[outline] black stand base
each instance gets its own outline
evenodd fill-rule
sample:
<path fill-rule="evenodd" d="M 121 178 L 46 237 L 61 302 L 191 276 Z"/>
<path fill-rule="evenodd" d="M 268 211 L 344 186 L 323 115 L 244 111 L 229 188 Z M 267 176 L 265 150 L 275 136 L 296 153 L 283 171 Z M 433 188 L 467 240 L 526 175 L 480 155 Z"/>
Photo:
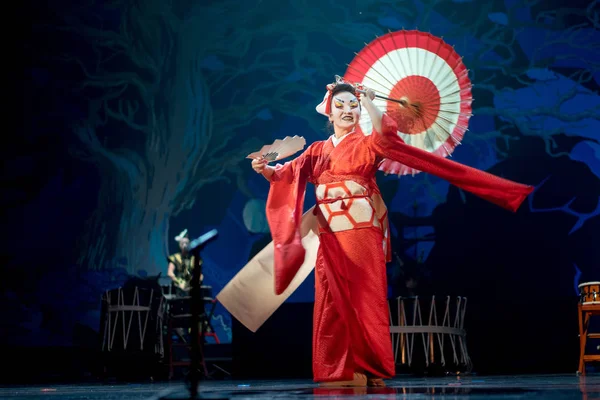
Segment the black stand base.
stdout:
<path fill-rule="evenodd" d="M 202 265 L 200 262 L 200 250 L 207 241 L 213 239 L 217 234 L 217 230 L 212 230 L 190 243 L 189 249 L 194 258 L 193 274 L 191 285 L 191 309 L 192 317 L 191 338 L 192 342 L 191 351 L 191 364 L 188 379 L 190 398 L 194 399 L 198 398 L 198 388 L 201 378 L 204 374 L 201 368 L 205 365 L 204 360 L 203 344 L 205 321 L 206 315 L 201 288 Z"/>

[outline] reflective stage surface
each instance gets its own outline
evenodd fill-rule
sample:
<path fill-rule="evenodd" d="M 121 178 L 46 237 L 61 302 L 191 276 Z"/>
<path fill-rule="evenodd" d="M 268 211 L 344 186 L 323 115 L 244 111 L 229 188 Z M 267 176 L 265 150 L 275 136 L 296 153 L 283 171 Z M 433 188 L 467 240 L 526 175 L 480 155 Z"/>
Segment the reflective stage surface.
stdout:
<path fill-rule="evenodd" d="M 353 389 L 349 388 L 320 388 L 310 381 L 302 380 L 246 381 L 202 381 L 198 398 L 209 399 L 412 399 L 542 399 L 548 400 L 569 399 L 600 399 L 600 375 L 595 374 L 582 377 L 571 375 L 528 375 L 510 376 L 426 378 L 419 378 L 408 376 L 387 381 L 388 387 L 384 388 Z M 133 399 L 181 399 L 190 398 L 187 389 L 181 382 L 166 383 L 103 385 L 60 385 L 9 387 L 0 388 L 0 398 L 10 399 L 45 400 L 106 399 L 124 400 Z"/>

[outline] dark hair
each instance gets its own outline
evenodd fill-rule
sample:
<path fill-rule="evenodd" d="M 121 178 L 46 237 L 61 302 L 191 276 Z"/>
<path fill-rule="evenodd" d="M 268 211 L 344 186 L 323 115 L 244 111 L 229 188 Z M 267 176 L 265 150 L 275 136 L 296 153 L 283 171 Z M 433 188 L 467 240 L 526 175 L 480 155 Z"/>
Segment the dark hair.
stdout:
<path fill-rule="evenodd" d="M 334 86 L 334 87 L 331 92 L 330 101 L 330 103 L 333 99 L 333 96 L 339 93 L 344 92 L 349 92 L 356 96 L 356 91 L 355 87 L 349 84 L 345 83 L 341 83 Z"/>
<path fill-rule="evenodd" d="M 330 100 L 329 98 L 330 103 L 329 105 L 331 108 L 331 103 L 333 100 L 334 95 L 343 92 L 349 92 L 355 96 L 356 96 L 356 91 L 355 87 L 349 84 L 345 83 L 340 83 L 336 85 L 331 91 Z M 331 135 L 334 131 L 333 126 L 331 122 L 327 121 L 326 126 L 326 132 Z M 360 102 L 359 105 L 360 108 Z"/>

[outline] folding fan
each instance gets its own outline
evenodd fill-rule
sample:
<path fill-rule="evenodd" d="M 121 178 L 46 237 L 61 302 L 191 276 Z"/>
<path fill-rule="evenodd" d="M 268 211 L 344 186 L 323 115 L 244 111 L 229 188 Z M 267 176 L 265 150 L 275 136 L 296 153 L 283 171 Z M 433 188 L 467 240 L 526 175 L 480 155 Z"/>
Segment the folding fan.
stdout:
<path fill-rule="evenodd" d="M 288 157 L 303 149 L 306 144 L 305 138 L 296 135 L 292 137 L 288 136 L 283 139 L 276 139 L 272 144 L 263 146 L 260 150 L 249 154 L 246 158 L 252 159 L 263 158 L 270 162 L 277 161 Z"/>

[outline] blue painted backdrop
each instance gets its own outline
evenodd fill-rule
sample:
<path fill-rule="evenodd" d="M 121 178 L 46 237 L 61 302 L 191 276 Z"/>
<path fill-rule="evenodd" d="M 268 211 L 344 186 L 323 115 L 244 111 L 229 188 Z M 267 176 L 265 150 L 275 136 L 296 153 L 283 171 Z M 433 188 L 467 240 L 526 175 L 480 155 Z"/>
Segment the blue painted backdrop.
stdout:
<path fill-rule="evenodd" d="M 99 327 L 99 300 L 103 291 L 120 286 L 128 277 L 166 274 L 166 255 L 177 250 L 174 236 L 186 227 L 194 237 L 216 227 L 221 236 L 205 250 L 205 280 L 218 292 L 270 238 L 263 211 L 269 184 L 251 171 L 245 155 L 271 140 L 288 135 L 303 135 L 309 143 L 326 137 L 324 118 L 313 111 L 334 74 L 344 75 L 345 67 L 367 42 L 389 30 L 420 29 L 442 37 L 462 55 L 474 85 L 474 115 L 463 144 L 454 152 L 454 160 L 538 187 L 517 215 L 508 214 L 424 173 L 414 177 L 378 177 L 391 213 L 395 259 L 389 266 L 390 297 L 408 292 L 407 280 L 418 282 L 416 290 L 491 299 L 498 308 L 510 298 L 525 302 L 536 289 L 551 297 L 574 297 L 579 280 L 599 280 L 600 110 L 600 43 L 598 1 L 473 0 L 433 1 L 289 1 L 261 0 L 179 1 L 149 0 L 141 2 L 53 2 L 52 8 L 34 8 L 33 40 L 25 47 L 34 56 L 26 72 L 25 135 L 18 135 L 4 157 L 3 211 L 10 236 L 5 238 L 4 265 L 11 279 L 2 279 L 3 342 L 21 345 L 77 345 Z M 217 308 L 215 325 L 222 341 L 231 340 L 231 318 L 223 308 Z M 313 301 L 312 275 L 289 301 Z M 309 190 L 307 208 L 315 201 Z"/>

